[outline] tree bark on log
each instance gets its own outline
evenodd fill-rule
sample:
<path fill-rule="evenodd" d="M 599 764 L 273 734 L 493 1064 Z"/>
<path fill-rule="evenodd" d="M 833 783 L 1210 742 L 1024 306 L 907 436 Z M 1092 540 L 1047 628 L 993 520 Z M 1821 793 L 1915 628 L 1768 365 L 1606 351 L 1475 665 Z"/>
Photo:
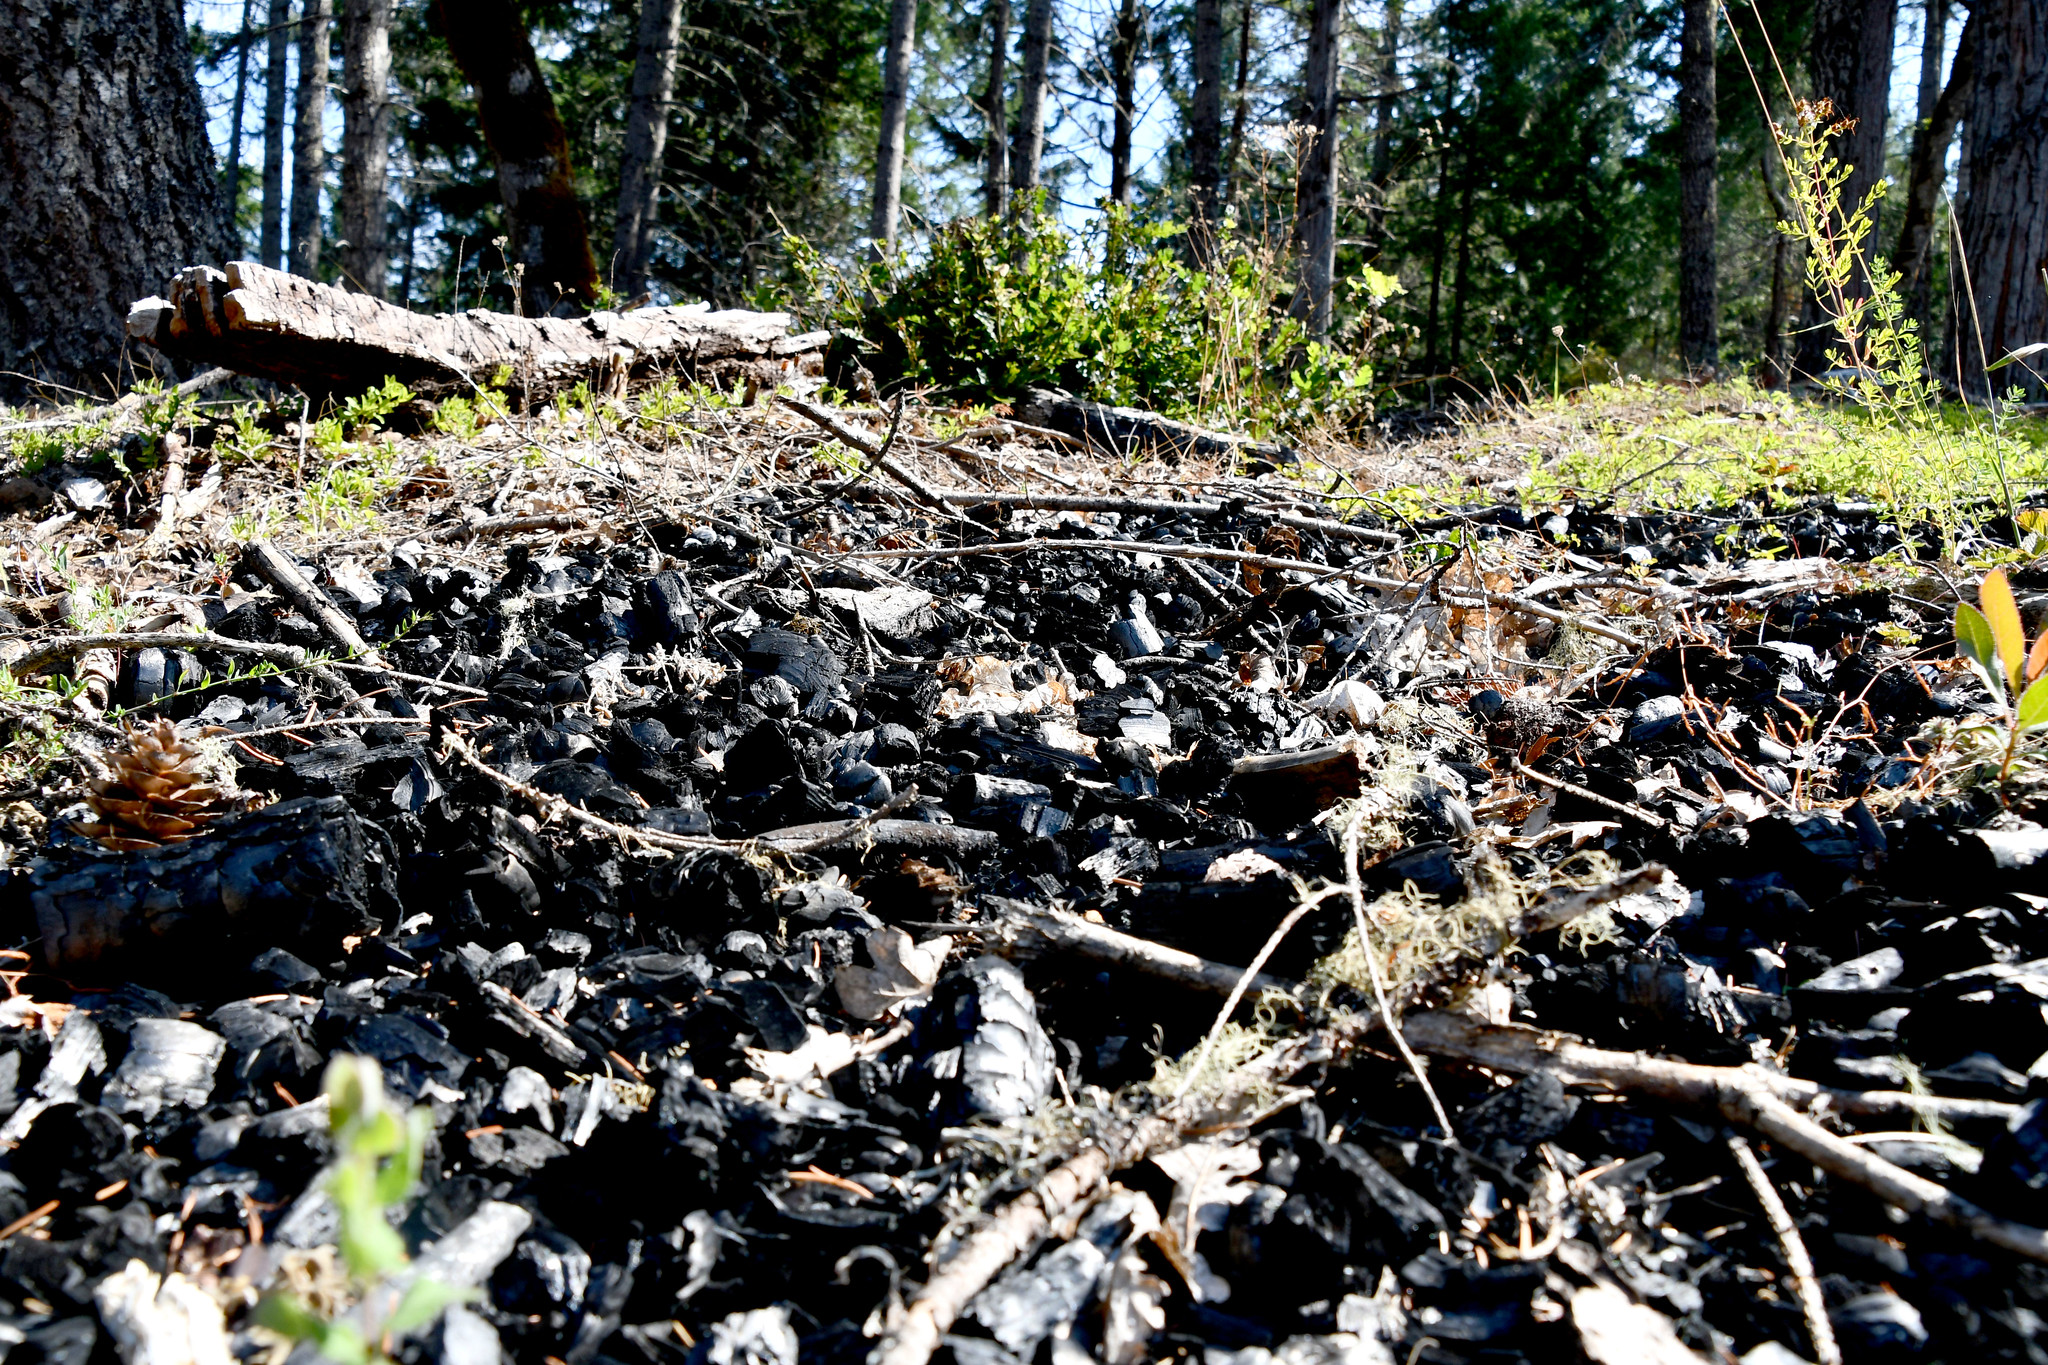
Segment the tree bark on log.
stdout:
<path fill-rule="evenodd" d="M 1133 408 L 1109 406 L 1054 390 L 1030 389 L 1015 408 L 1021 420 L 1077 438 L 1123 456 L 1138 451 L 1174 457 L 1259 458 L 1275 465 L 1295 463 L 1294 452 L 1278 445 L 1214 431 Z"/>
<path fill-rule="evenodd" d="M 222 270 L 198 265 L 179 273 L 167 299 L 151 296 L 132 305 L 128 335 L 174 357 L 205 362 L 330 396 L 361 391 L 393 376 L 422 396 L 470 392 L 505 372 L 508 390 L 531 401 L 586 380 L 595 391 L 617 393 L 630 378 L 674 370 L 721 382 L 746 378 L 769 386 L 794 374 L 815 372 L 827 333 L 789 334 L 789 315 L 687 305 L 565 319 L 523 318 L 480 310 L 430 316 L 241 260 Z"/>
<path fill-rule="evenodd" d="M 115 969 L 129 974 L 143 969 L 158 980 L 199 960 L 218 960 L 225 940 L 250 950 L 316 941 L 323 951 L 338 949 L 343 935 L 362 931 L 371 921 L 364 831 L 342 799 L 304 797 L 220 822 L 200 838 L 154 850 L 110 856 L 66 851 L 38 861 L 27 875 L 27 895 L 41 933 L 43 954 L 51 971 L 79 974 Z"/>

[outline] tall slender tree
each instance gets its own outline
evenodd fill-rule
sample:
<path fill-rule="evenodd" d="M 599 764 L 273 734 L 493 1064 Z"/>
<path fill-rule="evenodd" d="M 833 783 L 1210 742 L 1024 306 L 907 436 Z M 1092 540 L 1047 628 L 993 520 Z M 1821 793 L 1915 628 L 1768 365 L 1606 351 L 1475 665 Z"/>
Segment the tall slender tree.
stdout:
<path fill-rule="evenodd" d="M 1807 62 L 1815 96 L 1832 101 L 1838 116 L 1853 122 L 1836 146 L 1837 154 L 1850 171 L 1842 189 L 1844 212 L 1852 211 L 1882 179 L 1898 0 L 1817 0 Z M 1827 367 L 1826 353 L 1839 342 L 1818 301 L 1809 297 L 1804 313 L 1796 364 L 1801 373 L 1817 375 Z M 1848 285 L 1849 297 L 1866 297 L 1869 287 L 1867 277 L 1859 273 Z"/>
<path fill-rule="evenodd" d="M 283 253 L 285 198 L 285 169 L 287 70 L 290 35 L 290 0 L 269 0 L 266 45 L 261 224 L 259 235 L 258 259 L 266 266 L 279 267 Z"/>
<path fill-rule="evenodd" d="M 256 0 L 244 0 L 241 28 L 236 38 L 236 73 L 226 163 L 222 172 L 229 199 L 231 212 L 238 212 L 244 119 L 246 103 L 251 50 L 254 40 L 253 24 Z"/>
<path fill-rule="evenodd" d="M 1385 201 L 1393 170 L 1393 149 L 1400 83 L 1400 48 L 1404 18 L 1403 0 L 1386 0 L 1375 74 L 1377 89 L 1374 96 L 1374 131 L 1369 163 L 1363 254 L 1369 262 L 1378 255 L 1385 236 Z"/>
<path fill-rule="evenodd" d="M 1307 130 L 1308 145 L 1302 150 L 1297 174 L 1295 238 L 1300 260 L 1299 281 L 1291 312 L 1305 320 L 1313 336 L 1327 336 L 1332 322 L 1336 239 L 1342 0 L 1314 0 L 1302 80 L 1301 122 Z"/>
<path fill-rule="evenodd" d="M 531 315 L 586 308 L 597 296 L 599 277 L 575 187 L 569 145 L 557 107 L 519 12 L 495 0 L 432 0 L 435 23 L 475 96 L 484 138 L 497 167 L 500 194 L 507 220 L 506 265 L 521 275 L 521 307 Z"/>
<path fill-rule="evenodd" d="M 1222 0 L 1193 0 L 1192 64 L 1194 80 L 1187 138 L 1190 185 L 1189 242 L 1196 264 L 1205 266 L 1215 255 L 1217 224 L 1221 212 L 1223 37 Z"/>
<path fill-rule="evenodd" d="M 391 0 L 346 0 L 344 19 L 344 124 L 340 206 L 341 262 L 346 280 L 373 297 L 385 297 L 389 253 L 387 177 L 392 107 L 389 98 Z"/>
<path fill-rule="evenodd" d="M 1138 0 L 1120 0 L 1110 47 L 1111 86 L 1114 104 L 1111 145 L 1111 202 L 1128 207 L 1133 201 L 1132 156 L 1135 119 L 1135 92 L 1139 49 L 1143 38 L 1144 17 Z"/>
<path fill-rule="evenodd" d="M 1679 128 L 1679 346 L 1682 363 L 1694 375 L 1711 376 L 1719 366 L 1719 313 L 1717 236 L 1718 214 L 1718 125 L 1716 96 L 1717 0 L 1683 0 L 1678 102 Z"/>
<path fill-rule="evenodd" d="M 901 209 L 901 186 L 906 137 L 911 64 L 914 52 L 918 0 L 891 0 L 889 32 L 884 54 L 882 104 L 873 178 L 870 236 L 879 252 L 894 246 L 897 235 Z"/>
<path fill-rule="evenodd" d="M 1977 28 L 1974 17 L 1966 22 L 1947 81 L 1941 84 L 1916 128 L 1909 157 L 1904 210 L 1891 262 L 1902 276 L 1899 286 L 1910 315 L 1927 328 L 1931 321 L 1932 263 L 1937 204 L 1949 152 L 1972 79 Z M 1940 0 L 1930 0 L 1929 33 L 1934 33 Z M 1941 65 L 1938 53 L 1934 71 L 1939 82 Z"/>
<path fill-rule="evenodd" d="M 629 301 L 645 292 L 647 269 L 652 256 L 670 107 L 674 94 L 683 8 L 682 0 L 641 0 L 638 40 L 614 237 L 613 260 L 614 289 Z"/>
<path fill-rule="evenodd" d="M 326 168 L 325 116 L 329 66 L 331 0 L 304 0 L 299 35 L 299 79 L 296 99 L 294 156 L 289 231 L 290 269 L 309 278 L 318 275 L 322 244 L 321 202 Z"/>
<path fill-rule="evenodd" d="M 1011 0 L 987 0 L 984 12 L 989 45 L 987 75 L 982 97 L 982 109 L 986 124 L 983 190 L 985 214 L 994 219 L 1005 214 L 1009 185 L 1009 147 L 1007 111 L 1007 67 Z"/>
<path fill-rule="evenodd" d="M 1017 127 L 1014 135 L 1011 172 L 1011 213 L 1021 212 L 1032 194 L 1040 187 L 1050 91 L 1050 68 L 1054 14 L 1052 0 L 1027 0 L 1021 57 L 1022 66 Z"/>
<path fill-rule="evenodd" d="M 1964 392 L 1987 398 L 2017 387 L 2032 402 L 2048 397 L 2048 364 L 2040 352 L 1995 373 L 1990 368 L 2020 347 L 2048 341 L 2048 135 L 2048 0 L 1977 0 L 1970 15 L 1976 46 L 1962 127 L 1970 175 L 1958 209 L 1963 296 L 1951 328 L 1947 374 L 1958 375 Z"/>
<path fill-rule="evenodd" d="M 1252 47 L 1254 7 L 1252 0 L 1240 0 L 1237 57 L 1231 127 L 1223 158 L 1225 203 L 1237 194 L 1245 131 L 1249 110 L 1249 83 Z"/>
<path fill-rule="evenodd" d="M 44 4 L 0 4 L 0 205 L 0 398 L 16 401 L 30 396 L 36 379 L 108 395 L 121 370 L 126 310 L 133 300 L 163 292 L 176 271 L 195 262 L 220 262 L 233 247 L 229 209 L 206 133 L 206 119 L 179 0 L 98 0 L 63 10 Z"/>

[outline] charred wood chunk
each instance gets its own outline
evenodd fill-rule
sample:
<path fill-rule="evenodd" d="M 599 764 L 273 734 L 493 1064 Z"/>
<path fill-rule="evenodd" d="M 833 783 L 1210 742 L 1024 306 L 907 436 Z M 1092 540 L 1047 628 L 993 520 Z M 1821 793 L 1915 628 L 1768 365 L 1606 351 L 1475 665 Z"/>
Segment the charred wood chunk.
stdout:
<path fill-rule="evenodd" d="M 364 833 L 354 814 L 340 798 L 306 797 L 222 821 L 201 838 L 163 848 L 111 856 L 65 851 L 38 861 L 27 876 L 27 895 L 40 929 L 45 959 L 54 972 L 82 972 L 112 969 L 157 977 L 220 958 L 226 944 L 249 952 L 282 944 L 311 943 L 331 956 L 341 937 L 371 924 Z"/>

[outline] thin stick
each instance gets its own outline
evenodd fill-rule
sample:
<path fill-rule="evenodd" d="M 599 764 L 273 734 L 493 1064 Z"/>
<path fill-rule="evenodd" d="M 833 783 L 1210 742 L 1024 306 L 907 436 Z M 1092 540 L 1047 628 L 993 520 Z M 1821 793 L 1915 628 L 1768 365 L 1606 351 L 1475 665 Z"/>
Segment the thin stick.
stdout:
<path fill-rule="evenodd" d="M 1326 895 L 1315 895 L 1302 900 L 1271 932 L 1249 965 L 1245 967 L 1231 987 L 1224 1003 L 1202 1041 L 1172 1098 L 1175 1103 L 1184 1098 L 1205 1065 L 1221 1033 L 1270 958 L 1290 931 L 1325 899 Z"/>
<path fill-rule="evenodd" d="M 1121 498 L 1087 495 L 989 492 L 959 489 L 934 489 L 948 503 L 955 506 L 999 506 L 1035 510 L 1070 510 L 1164 517 L 1188 516 L 1209 517 L 1223 515 L 1227 509 L 1219 502 Z M 1276 523 L 1350 540 L 1390 545 L 1402 543 L 1400 534 L 1355 525 L 1337 520 L 1282 512 L 1271 517 Z"/>
<path fill-rule="evenodd" d="M 1516 758 L 1512 767 L 1517 774 L 1541 784 L 1572 795 L 1660 830 L 1665 829 L 1669 824 L 1664 818 L 1641 807 L 1609 798 L 1578 784 L 1536 772 Z"/>
<path fill-rule="evenodd" d="M 1782 1199 L 1747 1140 L 1739 1134 L 1728 1132 L 1725 1141 L 1764 1211 L 1768 1223 L 1779 1240 L 1819 1365 L 1843 1365 L 1843 1358 L 1834 1335 L 1810 1257 L 1798 1229 Z"/>
<path fill-rule="evenodd" d="M 1068 551 L 1149 554 L 1157 557 L 1222 561 L 1286 571 L 1304 572 L 1396 593 L 1415 593 L 1427 587 L 1427 582 L 1390 579 L 1349 569 L 1237 550 L 1137 541 L 1045 539 L 967 545 L 848 552 L 843 558 L 855 560 L 953 558 L 1046 551 Z M 1642 642 L 1619 630 L 1518 596 L 1468 588 L 1438 588 L 1441 598 L 1452 605 L 1475 606 L 1486 604 L 1585 630 L 1637 650 Z"/>
<path fill-rule="evenodd" d="M 1244 979 L 1245 969 L 1204 959 L 1082 918 L 1072 913 L 1018 902 L 1006 904 L 1002 917 L 986 924 L 940 925 L 951 933 L 970 929 L 989 935 L 991 949 L 1008 956 L 1033 957 L 1052 951 L 1067 952 L 1107 965 L 1124 968 L 1179 985 L 1218 994 L 1231 993 Z M 1249 990 L 1291 993 L 1294 983 L 1259 972 L 1250 979 Z"/>

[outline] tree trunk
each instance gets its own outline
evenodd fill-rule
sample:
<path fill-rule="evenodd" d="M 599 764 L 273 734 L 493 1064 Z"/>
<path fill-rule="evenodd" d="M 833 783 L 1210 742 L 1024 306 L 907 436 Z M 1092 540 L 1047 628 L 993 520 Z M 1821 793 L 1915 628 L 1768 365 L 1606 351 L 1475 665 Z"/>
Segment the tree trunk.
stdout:
<path fill-rule="evenodd" d="M 1937 205 L 1949 151 L 1972 78 L 1977 21 L 1967 20 L 1948 81 L 1941 87 L 1915 132 L 1909 162 L 1904 212 L 1891 263 L 1902 275 L 1898 288 L 1906 303 L 1908 314 L 1921 322 L 1924 338 L 1931 317 L 1932 239 Z"/>
<path fill-rule="evenodd" d="M 887 45 L 885 49 L 880 127 L 874 167 L 870 235 L 878 252 L 895 246 L 901 209 L 901 185 L 906 136 L 911 62 L 914 53 L 917 0 L 892 0 Z"/>
<path fill-rule="evenodd" d="M 1224 198 L 1226 205 L 1236 194 L 1246 121 L 1248 116 L 1248 84 L 1254 8 L 1251 0 L 1241 0 L 1233 110 L 1229 139 L 1224 158 Z M 1398 6 L 1399 0 L 1392 0 Z"/>
<path fill-rule="evenodd" d="M 82 7 L 49 0 L 16 0 L 0 9 L 0 205 L 0 369 L 110 395 L 124 352 L 122 324 L 129 303 L 190 260 L 214 257 L 232 247 L 230 211 L 206 136 L 206 122 L 179 0 L 102 0 Z M 21 400 L 32 391 L 28 381 L 0 374 L 0 399 Z"/>
<path fill-rule="evenodd" d="M 1022 73 L 1018 122 L 1012 159 L 1012 214 L 1026 212 L 1029 206 L 1027 200 L 1039 188 L 1045 136 L 1053 20 L 1052 0 L 1028 0 L 1022 55 Z"/>
<path fill-rule="evenodd" d="M 1927 123 L 1931 118 L 1943 84 L 1949 0 L 1924 0 L 1924 11 L 1920 75 L 1917 93 L 1916 125 Z"/>
<path fill-rule="evenodd" d="M 244 0 L 242 23 L 237 45 L 236 75 L 226 162 L 222 178 L 229 200 L 230 212 L 238 221 L 242 145 L 250 53 L 253 42 L 252 24 L 254 16 L 255 0 Z M 239 239 L 239 224 L 237 220 L 236 233 Z"/>
<path fill-rule="evenodd" d="M 346 0 L 344 43 L 344 130 L 340 217 L 340 230 L 346 245 L 342 252 L 343 273 L 363 292 L 380 299 L 385 297 L 388 265 L 388 195 L 386 183 L 390 136 L 391 108 L 389 97 L 391 0 Z"/>
<path fill-rule="evenodd" d="M 265 76 L 264 137 L 262 193 L 263 197 L 258 257 L 264 266 L 279 266 L 283 247 L 285 180 L 284 176 L 285 116 L 290 18 L 290 0 L 269 0 Z"/>
<path fill-rule="evenodd" d="M 1842 193 L 1843 213 L 1853 212 L 1884 175 L 1884 150 L 1898 0 L 1817 0 L 1808 57 L 1814 96 L 1832 101 L 1838 116 L 1856 120 L 1853 129 L 1837 141 L 1834 152 L 1850 172 Z M 1827 368 L 1826 351 L 1842 344 L 1818 300 L 1808 297 L 1797 358 L 1799 371 L 1816 376 Z M 1868 276 L 1859 271 L 1844 290 L 1852 298 L 1868 296 Z"/>
<path fill-rule="evenodd" d="M 1193 0 L 1192 61 L 1194 84 L 1187 139 L 1190 175 L 1189 234 L 1191 253 L 1197 266 L 1205 266 L 1214 258 L 1221 194 L 1223 24 L 1221 0 Z"/>
<path fill-rule="evenodd" d="M 1338 122 L 1342 0 L 1314 0 L 1307 54 L 1302 78 L 1304 102 L 1301 120 L 1314 138 L 1303 154 L 1297 176 L 1295 240 L 1300 256 L 1299 286 L 1290 311 L 1306 321 L 1312 336 L 1327 336 L 1332 320 L 1336 238 Z"/>
<path fill-rule="evenodd" d="M 983 185 L 985 213 L 991 218 L 1001 217 L 1006 211 L 1009 182 L 1006 73 L 1009 37 L 1010 0 L 988 0 L 985 11 L 990 43 L 987 80 L 983 96 L 983 110 L 986 122 L 986 160 Z"/>
<path fill-rule="evenodd" d="M 1791 382 L 1788 330 L 1796 303 L 1799 280 L 1796 270 L 1798 242 L 1785 232 L 1773 232 L 1772 276 L 1763 340 L 1764 386 L 1782 389 Z M 1769 146 L 1761 153 L 1760 172 L 1777 221 L 1789 223 L 1797 219 L 1786 187 L 1779 182 L 1779 151 Z"/>
<path fill-rule="evenodd" d="M 1717 0 L 1684 0 L 1679 76 L 1678 109 L 1680 125 L 1679 193 L 1679 337 L 1681 361 L 1690 374 L 1711 378 L 1718 366 L 1718 307 L 1716 234 L 1718 217 L 1718 133 L 1715 72 L 1716 54 Z"/>
<path fill-rule="evenodd" d="M 646 274 L 652 258 L 669 111 L 674 91 L 682 15 L 682 0 L 642 0 L 633 84 L 614 236 L 613 289 L 626 300 L 636 299 L 647 291 Z"/>
<path fill-rule="evenodd" d="M 318 275 L 322 243 L 321 196 L 324 185 L 326 157 L 324 121 L 329 70 L 329 36 L 332 0 L 304 0 L 299 37 L 299 82 L 297 90 L 295 139 L 289 235 L 290 265 L 294 272 L 312 278 Z"/>
<path fill-rule="evenodd" d="M 1127 207 L 1133 203 L 1132 156 L 1135 115 L 1135 87 L 1138 53 L 1143 33 L 1143 19 L 1137 0 L 1121 0 L 1111 47 L 1111 68 L 1114 105 L 1111 151 L 1111 202 Z"/>
<path fill-rule="evenodd" d="M 1375 100 L 1375 128 L 1369 164 L 1364 255 L 1368 262 L 1377 258 L 1385 235 L 1385 196 L 1392 174 L 1392 142 L 1400 78 L 1399 51 L 1404 14 L 1402 0 L 1386 0 L 1377 71 L 1378 90 Z"/>
<path fill-rule="evenodd" d="M 1951 327 L 1952 373 L 1960 370 L 1964 392 L 1977 397 L 1998 396 L 2017 386 L 2034 403 L 2048 397 L 2048 367 L 2041 352 L 1993 374 L 1986 368 L 2021 346 L 2048 340 L 2048 141 L 2048 0 L 1978 0 L 1969 19 L 1977 47 L 1962 124 L 1970 177 L 1958 211 L 1965 295 L 1955 327 Z"/>
<path fill-rule="evenodd" d="M 519 11 L 491 0 L 433 0 L 433 18 L 456 63 L 477 97 L 480 124 L 498 171 L 499 188 L 507 219 L 508 267 L 519 276 L 522 310 L 531 316 L 587 306 L 596 298 L 599 278 L 575 187 L 567 137 Z"/>

